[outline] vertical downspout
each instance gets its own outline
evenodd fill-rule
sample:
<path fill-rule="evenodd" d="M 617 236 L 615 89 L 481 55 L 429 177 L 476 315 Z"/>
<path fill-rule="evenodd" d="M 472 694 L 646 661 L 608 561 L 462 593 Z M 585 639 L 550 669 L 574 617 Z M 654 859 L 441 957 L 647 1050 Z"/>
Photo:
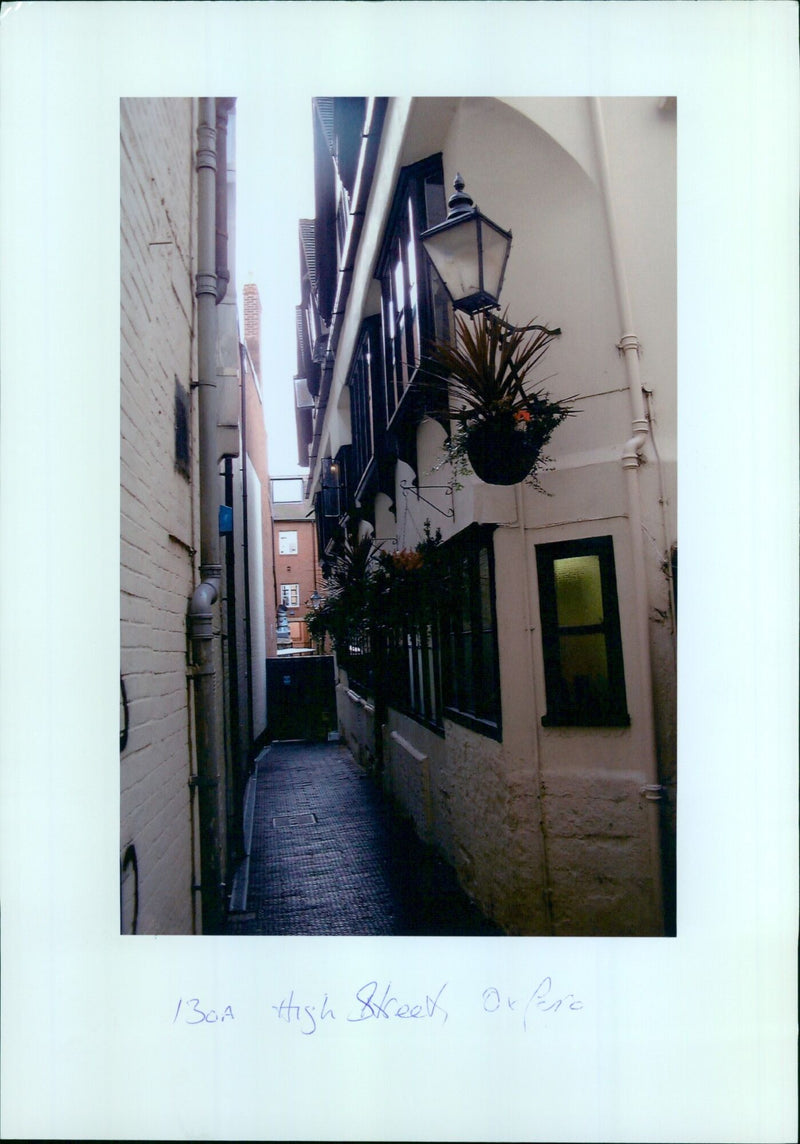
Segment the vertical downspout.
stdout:
<path fill-rule="evenodd" d="M 235 534 L 232 528 L 225 536 L 225 552 L 227 620 L 227 649 L 229 704 L 231 715 L 230 739 L 233 759 L 232 822 L 232 847 L 234 860 L 244 855 L 244 838 L 243 807 L 247 774 L 243 759 L 241 736 L 239 680 L 239 653 L 237 637 Z M 234 506 L 233 487 L 233 465 L 231 457 L 225 457 L 224 473 L 225 505 L 232 510 Z"/>
<path fill-rule="evenodd" d="M 252 767 L 254 751 L 254 712 L 252 678 L 252 644 L 250 592 L 249 551 L 247 458 L 247 421 L 246 408 L 247 359 L 245 347 L 240 343 L 241 403 L 242 510 L 243 528 L 243 560 L 245 611 L 245 635 L 246 657 L 248 756 L 249 763 Z"/>
<path fill-rule="evenodd" d="M 216 156 L 215 99 L 201 98 L 196 165 L 198 180 L 198 258 L 196 278 L 198 341 L 199 463 L 200 503 L 200 583 L 194 592 L 189 606 L 188 625 L 193 657 L 192 674 L 195 684 L 195 714 L 198 800 L 200 824 L 202 931 L 207 934 L 221 933 L 224 914 L 221 836 L 218 796 L 222 745 L 216 700 L 214 605 L 220 593 L 221 569 L 219 560 L 216 354 L 217 340 L 215 249 Z"/>
<path fill-rule="evenodd" d="M 649 434 L 649 422 L 645 412 L 644 395 L 639 370 L 639 341 L 634 329 L 629 293 L 619 241 L 610 183 L 608 153 L 600 101 L 592 96 L 590 103 L 593 131 L 608 232 L 616 294 L 622 333 L 617 347 L 624 359 L 629 391 L 633 434 L 623 447 L 622 464 L 626 478 L 629 519 L 632 547 L 639 653 L 646 733 L 646 764 L 648 781 L 643 792 L 648 805 L 650 825 L 651 859 L 657 914 L 663 927 L 663 898 L 660 829 L 660 802 L 661 796 L 655 740 L 652 673 L 649 638 L 649 610 L 642 524 L 639 473 L 640 455 Z"/>
<path fill-rule="evenodd" d="M 229 98 L 216 100 L 215 116 L 216 130 L 216 155 L 217 159 L 215 178 L 216 189 L 215 210 L 215 257 L 216 279 L 216 300 L 218 304 L 224 300 L 230 280 L 230 270 L 228 264 L 228 202 L 227 183 L 228 179 L 227 140 L 228 116 L 236 100 Z"/>
<path fill-rule="evenodd" d="M 541 748 L 540 721 L 534 705 L 535 737 L 535 777 L 540 829 L 542 898 L 548 934 L 554 935 L 553 896 L 550 878 L 545 809 L 545 793 L 541 767 Z M 533 694 L 535 677 L 532 646 L 533 628 L 531 598 L 533 579 L 526 532 L 523 488 L 521 482 L 514 485 L 517 524 L 519 531 L 525 582 L 525 589 L 522 593 L 524 630 L 526 636 L 527 662 L 525 666 Z"/>

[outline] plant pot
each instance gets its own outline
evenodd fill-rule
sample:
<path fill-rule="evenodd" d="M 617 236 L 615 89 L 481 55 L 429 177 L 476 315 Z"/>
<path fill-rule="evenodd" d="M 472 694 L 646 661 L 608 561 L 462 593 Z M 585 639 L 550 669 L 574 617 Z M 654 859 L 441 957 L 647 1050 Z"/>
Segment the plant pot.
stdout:
<path fill-rule="evenodd" d="M 521 431 L 512 423 L 494 420 L 489 420 L 481 423 L 469 430 L 466 447 L 469 460 L 476 475 L 486 483 L 498 485 L 511 485 L 521 482 L 530 474 L 538 459 L 544 442 L 539 434 L 531 431 Z"/>

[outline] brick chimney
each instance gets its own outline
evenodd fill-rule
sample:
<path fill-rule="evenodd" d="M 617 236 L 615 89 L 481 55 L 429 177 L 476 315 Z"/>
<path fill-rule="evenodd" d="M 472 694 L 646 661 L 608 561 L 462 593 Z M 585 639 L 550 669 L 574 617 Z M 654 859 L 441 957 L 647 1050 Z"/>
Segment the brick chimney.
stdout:
<path fill-rule="evenodd" d="M 258 288 L 253 282 L 243 285 L 244 323 L 244 331 L 245 343 L 254 365 L 257 376 L 261 381 L 260 355 L 261 314 L 262 310 Z"/>

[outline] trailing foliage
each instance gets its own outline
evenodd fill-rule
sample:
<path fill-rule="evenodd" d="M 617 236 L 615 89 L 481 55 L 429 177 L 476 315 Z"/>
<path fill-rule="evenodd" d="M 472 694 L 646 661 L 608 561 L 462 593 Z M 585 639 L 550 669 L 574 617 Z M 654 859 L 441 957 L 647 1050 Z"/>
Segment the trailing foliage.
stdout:
<path fill-rule="evenodd" d="M 379 553 L 377 559 L 378 568 L 374 582 L 373 621 L 376 629 L 385 632 L 395 632 L 412 624 L 418 626 L 433 622 L 436 609 L 446 588 L 446 571 L 444 554 L 440 547 L 441 531 L 431 534 L 430 521 L 425 521 L 424 538 L 415 548 Z"/>
<path fill-rule="evenodd" d="M 321 644 L 327 635 L 338 652 L 346 654 L 350 647 L 356 645 L 368 630 L 370 619 L 370 602 L 374 593 L 373 584 L 376 568 L 376 550 L 369 536 L 359 538 L 356 521 L 346 532 L 328 568 L 325 585 L 326 590 L 322 603 L 314 610 L 307 614 L 306 619 L 311 637 Z"/>
<path fill-rule="evenodd" d="M 457 425 L 446 444 L 446 453 L 457 474 L 464 474 L 468 458 L 474 466 L 479 451 L 499 454 L 511 450 L 519 453 L 522 475 L 530 474 L 531 481 L 539 486 L 534 475 L 550 460 L 541 453 L 555 429 L 574 411 L 569 403 L 573 400 L 553 401 L 541 387 L 533 384 L 531 373 L 543 358 L 556 334 L 546 329 L 531 330 L 509 326 L 504 315 L 502 320 L 483 312 L 468 319 L 456 314 L 456 344 L 437 342 L 429 348 L 429 359 L 448 378 L 451 404 L 448 414 Z"/>
<path fill-rule="evenodd" d="M 443 553 L 440 548 L 441 532 L 431 533 L 430 523 L 426 520 L 424 538 L 416 548 L 385 552 L 374 546 L 370 537 L 358 538 L 354 528 L 346 534 L 329 568 L 323 602 L 305 617 L 312 637 L 318 642 L 329 636 L 343 663 L 352 654 L 411 624 L 419 625 L 431 622 L 446 590 L 447 579 Z"/>

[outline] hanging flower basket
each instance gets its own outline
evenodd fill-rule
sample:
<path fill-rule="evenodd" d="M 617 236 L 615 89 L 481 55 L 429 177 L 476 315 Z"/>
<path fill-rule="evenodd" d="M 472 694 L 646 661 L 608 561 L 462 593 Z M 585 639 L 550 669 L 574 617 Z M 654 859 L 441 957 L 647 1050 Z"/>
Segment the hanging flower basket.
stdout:
<path fill-rule="evenodd" d="M 457 315 L 457 344 L 441 343 L 432 346 L 431 358 L 448 378 L 451 396 L 461 406 L 448 412 L 456 424 L 446 446 L 448 458 L 456 467 L 466 458 L 477 476 L 487 484 L 513 485 L 529 478 L 536 484 L 536 469 L 546 461 L 541 452 L 556 428 L 573 411 L 568 401 L 552 401 L 543 390 L 530 388 L 527 376 L 543 356 L 556 333 L 538 325 L 517 329 L 492 315 L 479 314 L 468 321 Z"/>
<path fill-rule="evenodd" d="M 500 485 L 512 485 L 523 481 L 536 467 L 547 436 L 534 425 L 529 428 L 519 428 L 526 424 L 507 417 L 499 417 L 493 420 L 484 421 L 464 430 L 466 453 L 473 471 L 485 483 Z"/>

